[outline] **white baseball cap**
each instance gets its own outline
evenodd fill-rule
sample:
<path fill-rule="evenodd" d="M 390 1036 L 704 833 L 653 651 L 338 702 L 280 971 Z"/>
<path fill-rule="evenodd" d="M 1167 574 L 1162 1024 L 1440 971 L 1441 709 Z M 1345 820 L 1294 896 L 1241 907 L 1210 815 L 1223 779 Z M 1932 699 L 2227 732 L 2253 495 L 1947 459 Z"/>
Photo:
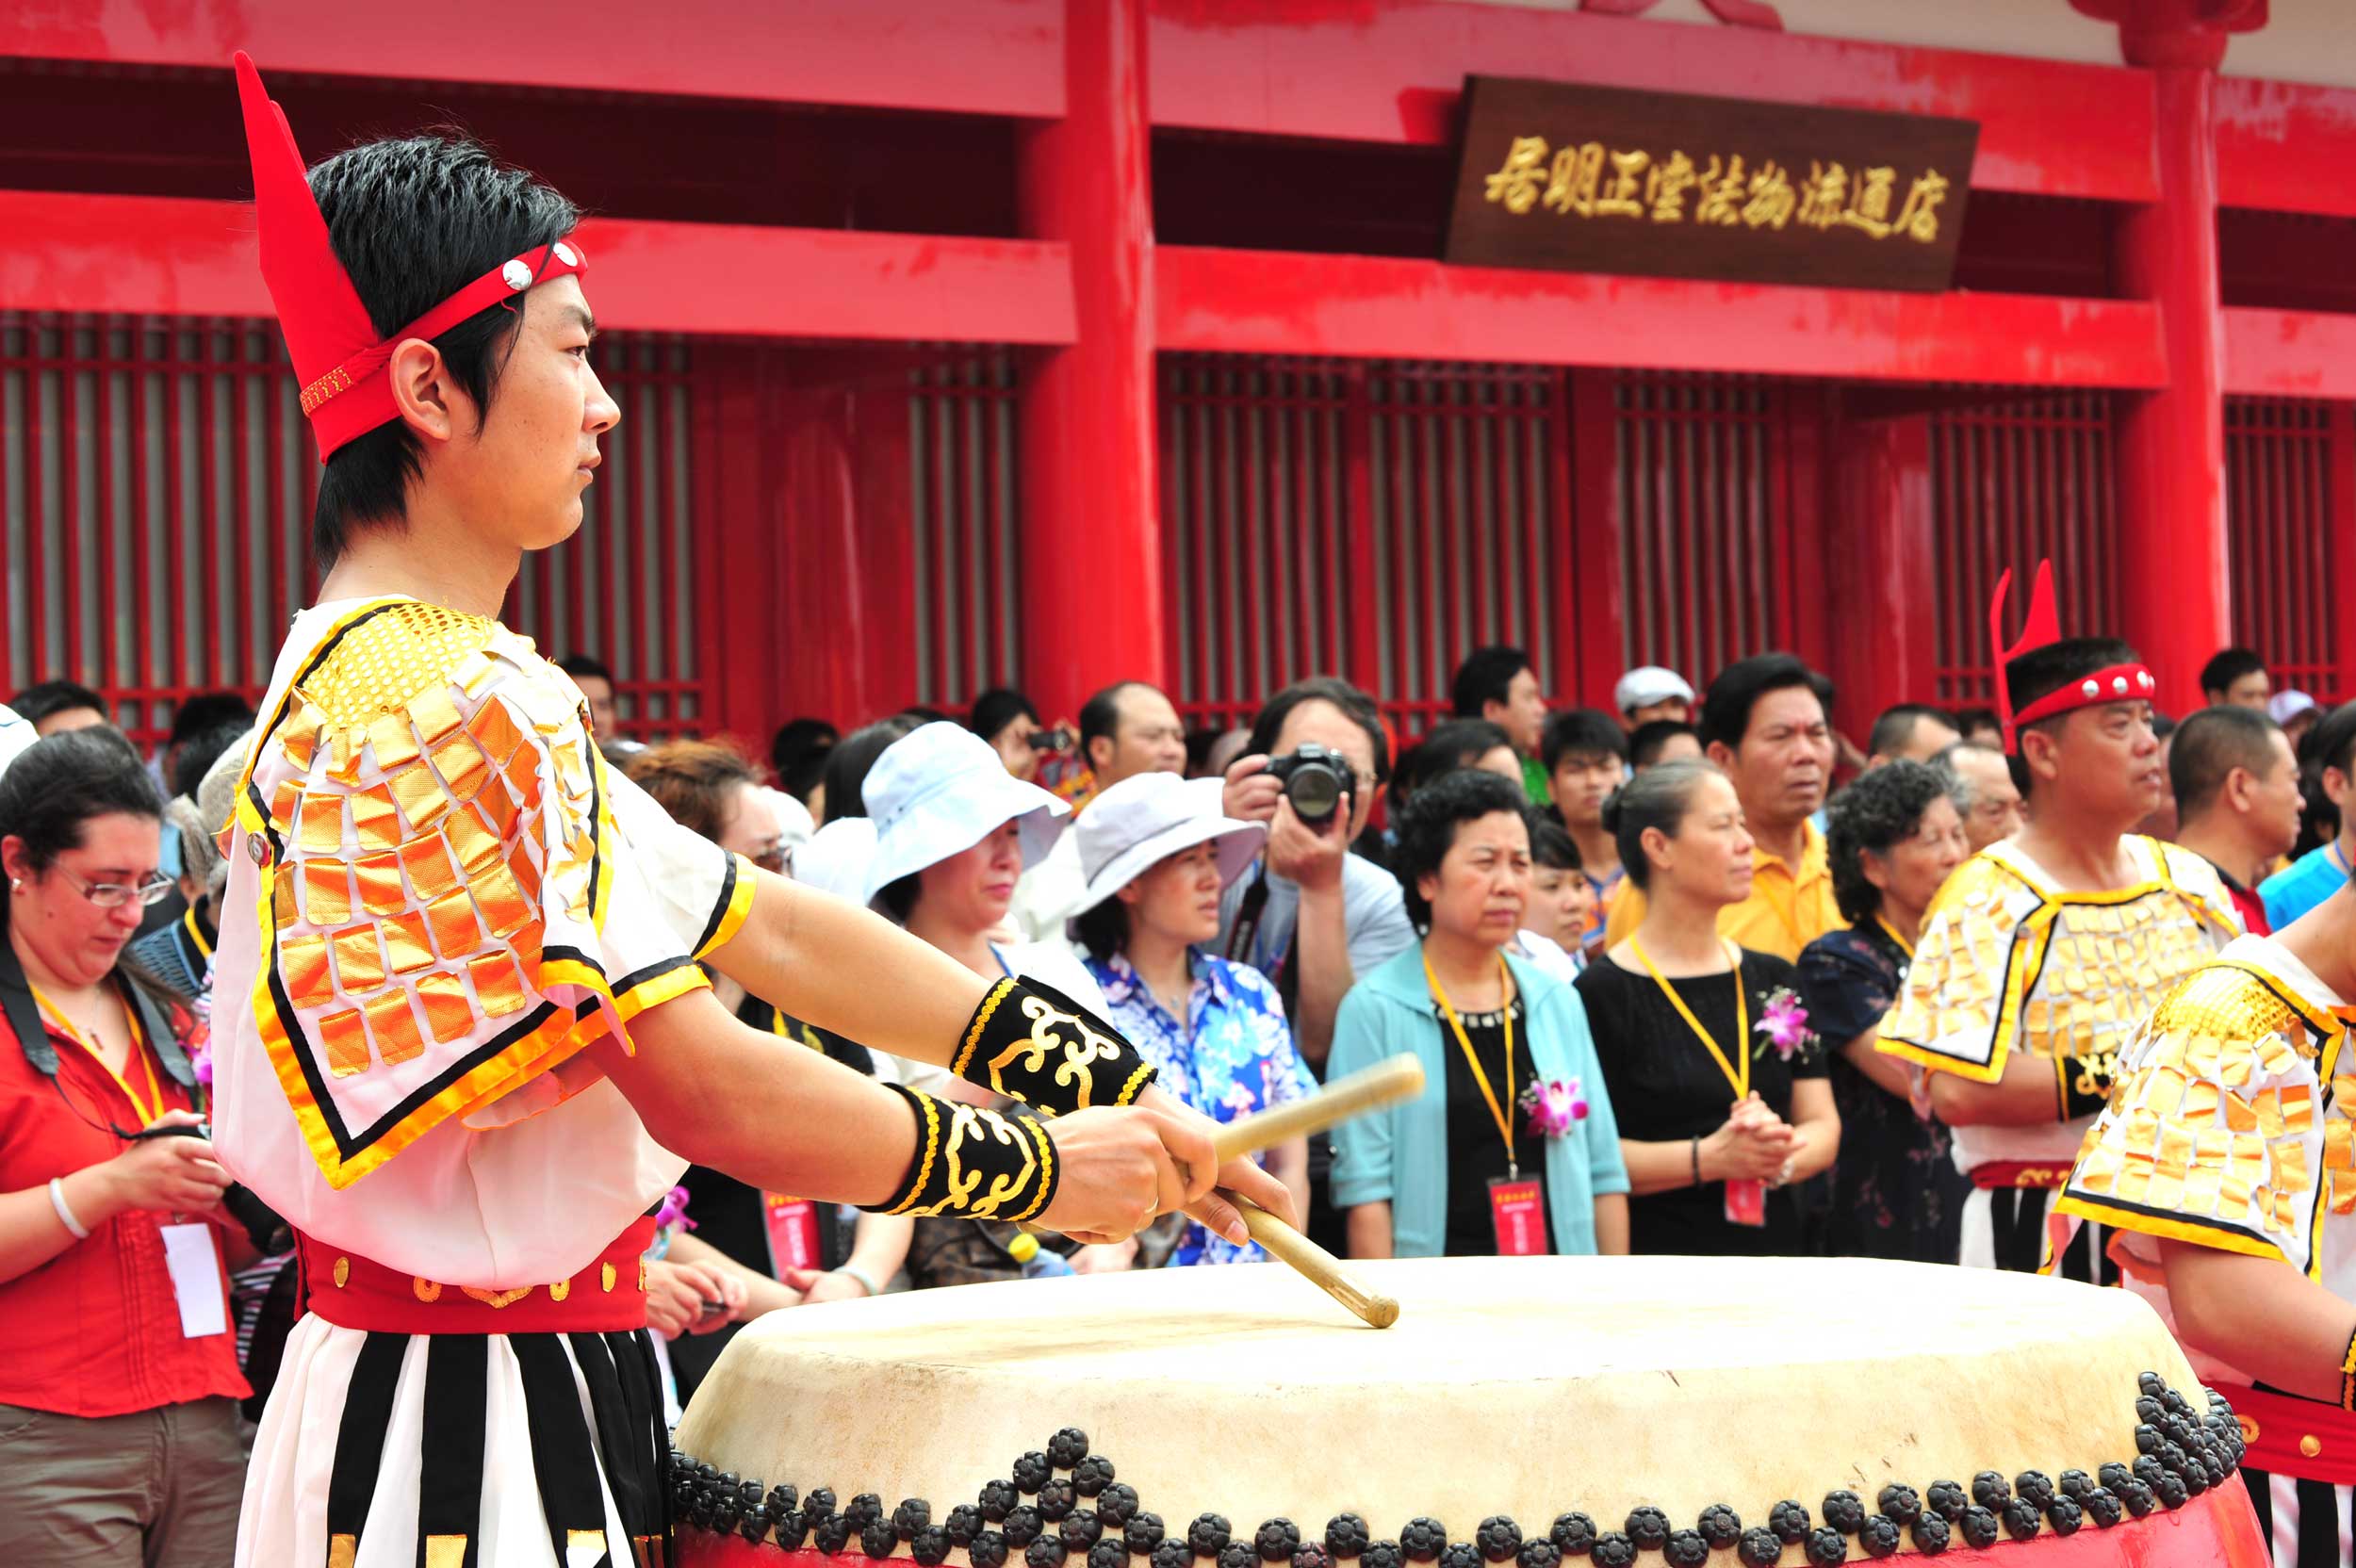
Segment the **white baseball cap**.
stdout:
<path fill-rule="evenodd" d="M 2312 695 L 2300 689 L 2290 688 L 2275 694 L 2269 698 L 2267 706 L 2268 716 L 2279 726 L 2285 726 L 2300 713 L 2315 710 L 2319 706 Z"/>
<path fill-rule="evenodd" d="M 1691 704 L 1694 699 L 1693 690 L 1684 678 L 1672 670 L 1659 666 L 1644 666 L 1629 671 L 1621 678 L 1614 689 L 1615 707 L 1623 713 L 1673 699 L 1680 699 Z"/>
<path fill-rule="evenodd" d="M 1023 866 L 1027 870 L 1044 857 L 1069 824 L 1070 805 L 1048 792 L 1012 776 L 995 748 L 961 725 L 944 721 L 924 725 L 883 750 L 860 791 L 876 830 L 875 851 L 868 871 L 864 897 L 870 901 L 890 884 L 974 846 L 1009 822 L 1020 822 Z"/>
<path fill-rule="evenodd" d="M 1222 781 L 1215 777 L 1188 781 L 1170 773 L 1151 773 L 1129 777 L 1099 793 L 1079 819 L 1074 831 L 1087 890 L 1071 912 L 1074 917 L 1102 904 L 1139 875 L 1170 857 L 1206 841 L 1216 843 L 1222 885 L 1230 884 L 1250 866 L 1268 838 L 1265 825 L 1229 819 L 1222 814 Z"/>

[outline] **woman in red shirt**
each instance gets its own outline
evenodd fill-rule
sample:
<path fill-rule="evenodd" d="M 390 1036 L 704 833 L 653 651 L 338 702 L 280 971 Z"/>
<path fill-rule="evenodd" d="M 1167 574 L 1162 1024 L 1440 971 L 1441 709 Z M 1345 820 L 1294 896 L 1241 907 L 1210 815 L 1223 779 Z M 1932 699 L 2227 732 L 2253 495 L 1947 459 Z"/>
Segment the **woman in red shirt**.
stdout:
<path fill-rule="evenodd" d="M 245 1393 L 227 1314 L 220 1200 L 229 1181 L 202 1135 L 132 1135 L 142 1129 L 198 1125 L 193 1075 L 157 1004 L 125 982 L 116 965 L 147 904 L 172 886 L 157 871 L 161 800 L 127 742 L 109 728 L 52 735 L 25 751 L 0 776 L 0 867 L 8 884 L 0 913 L 0 1514 L 18 1560 L 63 1568 L 213 1568 L 233 1555 L 244 1456 L 235 1400 Z"/>

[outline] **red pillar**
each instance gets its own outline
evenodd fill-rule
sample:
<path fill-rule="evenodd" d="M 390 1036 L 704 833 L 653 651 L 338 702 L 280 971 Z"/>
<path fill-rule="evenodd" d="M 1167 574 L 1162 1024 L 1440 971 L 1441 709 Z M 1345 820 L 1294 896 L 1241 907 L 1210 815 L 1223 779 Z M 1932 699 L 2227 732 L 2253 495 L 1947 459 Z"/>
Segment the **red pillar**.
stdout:
<path fill-rule="evenodd" d="M 1153 239 L 1144 0 L 1066 0 L 1066 117 L 1025 132 L 1021 156 L 1021 194 L 1026 233 L 1070 244 L 1077 341 L 1035 358 L 1022 400 L 1021 635 L 1023 684 L 1044 716 L 1073 715 L 1089 693 L 1117 679 L 1137 678 L 1166 684 L 1165 612 L 1156 466 Z"/>
<path fill-rule="evenodd" d="M 1920 414 L 1840 420 L 1832 451 L 1831 507 L 1825 599 L 1832 604 L 1893 606 L 1896 615 L 1829 614 L 1824 618 L 1831 636 L 1827 668 L 1837 686 L 1836 727 L 1862 745 L 1874 718 L 1894 703 L 1937 701 L 1939 563 L 1934 539 L 1928 416 Z"/>
<path fill-rule="evenodd" d="M 2134 644 L 2159 678 L 2161 707 L 2180 713 L 2199 705 L 2198 673 L 2204 660 L 2232 640 L 2228 549 L 2223 488 L 2223 328 L 2220 306 L 2213 92 L 2230 25 L 2264 18 L 2264 7 L 2220 5 L 2215 0 L 2143 0 L 2122 9 L 2104 0 L 2075 0 L 2081 9 L 2119 19 L 2127 63 L 2151 71 L 2155 96 L 2154 133 L 2160 200 L 2125 210 L 2114 232 L 2114 261 L 2122 293 L 2156 304 L 2165 339 L 2169 384 L 2156 392 L 2122 394 L 2119 400 L 2118 488 L 2121 520 L 2121 634 Z"/>

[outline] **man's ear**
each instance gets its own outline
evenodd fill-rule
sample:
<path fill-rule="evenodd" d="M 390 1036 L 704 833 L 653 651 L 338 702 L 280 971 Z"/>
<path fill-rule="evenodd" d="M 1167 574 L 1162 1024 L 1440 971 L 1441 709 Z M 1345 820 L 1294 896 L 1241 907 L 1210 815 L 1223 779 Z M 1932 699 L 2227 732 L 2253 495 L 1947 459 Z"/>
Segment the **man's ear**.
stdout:
<path fill-rule="evenodd" d="M 462 421 L 457 404 L 464 401 L 471 415 L 471 400 L 455 384 L 439 351 L 427 341 L 414 337 L 404 339 L 395 348 L 385 369 L 401 419 L 424 440 L 447 442 L 470 425 Z"/>

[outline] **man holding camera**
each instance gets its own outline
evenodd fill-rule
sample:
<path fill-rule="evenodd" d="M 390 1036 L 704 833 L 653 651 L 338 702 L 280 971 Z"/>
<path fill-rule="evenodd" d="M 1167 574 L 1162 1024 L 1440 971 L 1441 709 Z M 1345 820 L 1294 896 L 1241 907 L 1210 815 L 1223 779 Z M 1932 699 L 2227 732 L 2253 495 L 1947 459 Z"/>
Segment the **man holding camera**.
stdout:
<path fill-rule="evenodd" d="M 1287 687 L 1268 702 L 1254 722 L 1250 751 L 1226 772 L 1225 813 L 1232 818 L 1268 823 L 1269 836 L 1259 868 L 1229 886 L 1222 904 L 1222 945 L 1229 957 L 1251 964 L 1275 980 L 1289 1010 L 1297 1047 L 1305 1061 L 1320 1071 L 1330 1047 L 1334 1016 L 1353 980 L 1415 943 L 1398 882 L 1379 866 L 1350 852 L 1389 775 L 1389 746 L 1372 700 L 1343 680 L 1320 677 Z"/>

